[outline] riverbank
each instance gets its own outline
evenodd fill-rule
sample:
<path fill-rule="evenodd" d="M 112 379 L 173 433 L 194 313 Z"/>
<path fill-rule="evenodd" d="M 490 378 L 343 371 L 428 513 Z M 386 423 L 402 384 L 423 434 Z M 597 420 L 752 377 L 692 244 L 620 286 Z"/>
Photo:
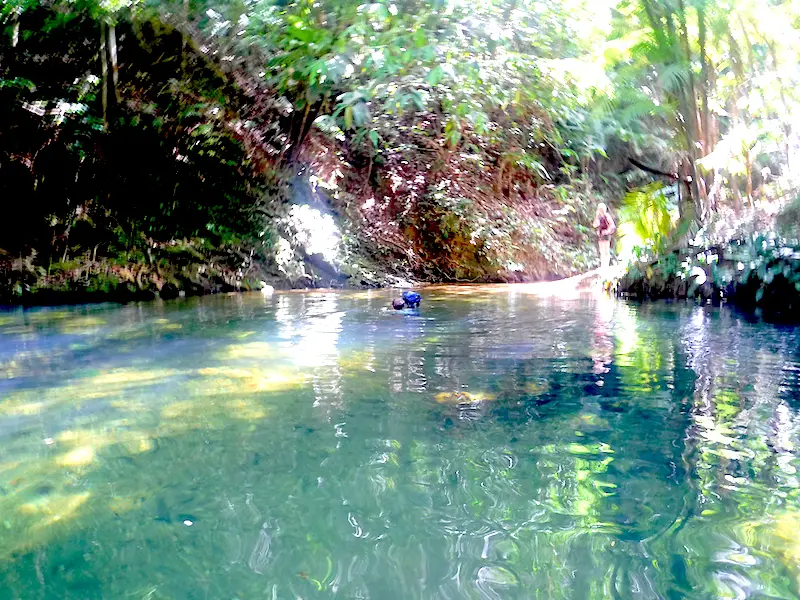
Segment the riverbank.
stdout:
<path fill-rule="evenodd" d="M 773 321 L 800 322 L 800 252 L 796 246 L 774 236 L 755 235 L 750 237 L 707 248 L 689 248 L 676 251 L 655 261 L 631 265 L 616 283 L 616 293 L 621 297 L 641 300 L 690 299 L 712 303 L 729 303 L 746 312 Z"/>
<path fill-rule="evenodd" d="M 124 304 L 130 302 L 146 302 L 159 299 L 169 300 L 181 297 L 260 292 L 271 294 L 273 291 L 302 293 L 307 292 L 329 292 L 367 290 L 416 289 L 429 293 L 450 293 L 460 296 L 469 296 L 477 294 L 514 294 L 568 299 L 606 291 L 603 286 L 623 273 L 620 268 L 612 267 L 606 271 L 596 269 L 571 277 L 547 281 L 512 283 L 427 283 L 394 277 L 388 277 L 383 285 L 304 288 L 294 288 L 278 285 L 277 287 L 262 281 L 255 285 L 237 287 L 223 281 L 214 286 L 193 286 L 188 292 L 174 287 L 158 289 L 138 290 L 118 283 L 103 290 L 43 289 L 22 298 L 23 302 L 6 302 L 0 305 L 13 306 L 36 306 L 86 304 L 107 302 Z"/>

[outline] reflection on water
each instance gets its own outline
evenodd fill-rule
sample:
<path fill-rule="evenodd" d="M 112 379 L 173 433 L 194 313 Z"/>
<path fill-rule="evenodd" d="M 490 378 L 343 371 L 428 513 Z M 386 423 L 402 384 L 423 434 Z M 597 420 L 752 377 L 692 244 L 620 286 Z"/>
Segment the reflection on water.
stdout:
<path fill-rule="evenodd" d="M 605 298 L 561 299 L 526 296 L 523 286 L 430 289 L 418 316 L 386 310 L 391 292 L 325 292 L 204 298 L 166 303 L 6 312 L 0 321 L 0 598 L 375 598 L 795 598 L 800 596 L 800 332 L 745 321 L 725 309 L 684 305 L 629 306 Z"/>

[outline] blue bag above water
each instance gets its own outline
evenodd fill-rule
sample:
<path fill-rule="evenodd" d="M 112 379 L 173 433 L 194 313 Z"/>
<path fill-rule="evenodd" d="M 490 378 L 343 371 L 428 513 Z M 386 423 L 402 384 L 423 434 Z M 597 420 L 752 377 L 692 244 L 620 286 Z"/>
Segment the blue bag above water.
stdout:
<path fill-rule="evenodd" d="M 418 307 L 422 299 L 420 294 L 416 292 L 411 291 L 403 292 L 402 297 L 406 304 L 408 306 L 413 308 Z"/>

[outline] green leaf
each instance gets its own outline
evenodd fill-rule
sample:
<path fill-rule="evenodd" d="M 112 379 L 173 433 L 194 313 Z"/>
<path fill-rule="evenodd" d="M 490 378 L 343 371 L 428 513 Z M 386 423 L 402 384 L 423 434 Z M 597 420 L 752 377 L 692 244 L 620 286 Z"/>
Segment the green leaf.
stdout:
<path fill-rule="evenodd" d="M 351 107 L 352 111 L 352 115 L 353 121 L 355 125 L 361 127 L 365 125 L 370 119 L 369 111 L 368 111 L 366 103 L 362 101 L 363 102 L 359 102 Z"/>
<path fill-rule="evenodd" d="M 431 70 L 426 78 L 427 83 L 431 86 L 434 87 L 440 83 L 443 77 L 443 71 L 442 66 L 438 65 Z"/>
<path fill-rule="evenodd" d="M 373 146 L 377 148 L 379 145 L 380 137 L 377 132 L 377 131 L 373 129 L 374 130 L 370 130 L 369 134 L 368 134 Z"/>
<path fill-rule="evenodd" d="M 419 111 L 425 111 L 425 104 L 419 91 L 413 90 L 409 95 L 414 104 Z"/>
<path fill-rule="evenodd" d="M 345 129 L 351 129 L 353 125 L 353 106 L 347 106 L 344 111 L 344 119 Z"/>
<path fill-rule="evenodd" d="M 297 22 L 294 27 L 290 27 L 288 30 L 289 35 L 299 41 L 309 44 L 315 41 L 317 37 L 317 31 L 305 27 L 301 22 Z"/>
<path fill-rule="evenodd" d="M 369 6 L 369 13 L 378 20 L 383 21 L 390 19 L 391 15 L 388 9 L 384 4 L 378 3 L 374 3 Z"/>
<path fill-rule="evenodd" d="M 12 79 L 4 79 L 0 78 L 0 88 L 7 87 L 14 87 L 27 89 L 27 90 L 32 92 L 36 90 L 36 86 L 31 81 L 20 77 L 16 77 Z"/>
<path fill-rule="evenodd" d="M 452 149 L 457 145 L 461 138 L 460 125 L 456 119 L 452 118 L 445 124 L 445 141 Z"/>
<path fill-rule="evenodd" d="M 366 95 L 360 89 L 355 91 L 347 92 L 338 96 L 337 99 L 341 104 L 348 105 L 352 105 L 367 99 Z"/>

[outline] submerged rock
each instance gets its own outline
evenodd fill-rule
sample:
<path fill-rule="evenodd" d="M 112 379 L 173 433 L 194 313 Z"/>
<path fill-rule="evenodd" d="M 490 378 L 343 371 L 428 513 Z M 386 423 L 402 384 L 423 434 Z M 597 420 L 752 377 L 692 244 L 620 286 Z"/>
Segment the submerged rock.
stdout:
<path fill-rule="evenodd" d="M 496 398 L 493 394 L 481 392 L 474 393 L 463 391 L 455 391 L 451 392 L 442 392 L 435 395 L 435 399 L 437 403 L 444 404 L 458 405 L 463 404 L 476 404 L 485 401 L 492 401 Z"/>
<path fill-rule="evenodd" d="M 532 395 L 540 395 L 545 393 L 549 391 L 550 387 L 549 382 L 542 379 L 543 380 L 532 381 L 527 383 L 525 387 L 526 392 Z"/>

